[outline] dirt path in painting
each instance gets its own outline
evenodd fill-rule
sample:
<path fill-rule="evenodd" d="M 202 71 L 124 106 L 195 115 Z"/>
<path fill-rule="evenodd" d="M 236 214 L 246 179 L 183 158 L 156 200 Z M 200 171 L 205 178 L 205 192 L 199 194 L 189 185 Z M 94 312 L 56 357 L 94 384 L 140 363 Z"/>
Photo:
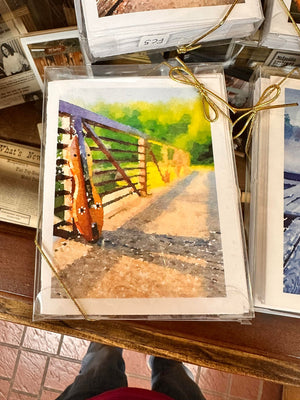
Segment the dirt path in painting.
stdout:
<path fill-rule="evenodd" d="M 89 245 L 84 257 L 76 258 L 76 249 L 84 244 L 72 241 L 62 241 L 56 252 L 59 259 L 63 256 L 65 260 L 61 275 L 76 297 L 189 297 L 202 296 L 212 297 L 225 295 L 224 274 L 222 263 L 221 236 L 218 223 L 214 176 L 212 170 L 204 169 L 192 173 L 169 188 L 162 193 L 139 200 L 140 208 L 128 208 L 112 217 L 105 225 L 101 245 Z"/>

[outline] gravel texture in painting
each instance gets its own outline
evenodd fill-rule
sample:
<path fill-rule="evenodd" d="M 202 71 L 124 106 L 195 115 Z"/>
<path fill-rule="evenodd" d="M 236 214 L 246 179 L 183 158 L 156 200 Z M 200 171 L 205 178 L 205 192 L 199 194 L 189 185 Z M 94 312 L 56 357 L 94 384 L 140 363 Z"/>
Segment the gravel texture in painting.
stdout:
<path fill-rule="evenodd" d="M 134 197 L 112 216 L 106 216 L 101 239 L 95 244 L 87 244 L 83 238 L 76 240 L 59 239 L 55 246 L 56 263 L 59 275 L 75 298 L 131 298 L 178 297 L 217 297 L 226 296 L 221 238 L 219 223 L 214 171 L 210 168 L 199 168 L 192 171 L 186 176 L 174 182 L 166 188 L 157 188 L 150 196 L 142 198 Z M 63 290 L 57 281 L 53 280 L 53 297 L 65 296 Z"/>

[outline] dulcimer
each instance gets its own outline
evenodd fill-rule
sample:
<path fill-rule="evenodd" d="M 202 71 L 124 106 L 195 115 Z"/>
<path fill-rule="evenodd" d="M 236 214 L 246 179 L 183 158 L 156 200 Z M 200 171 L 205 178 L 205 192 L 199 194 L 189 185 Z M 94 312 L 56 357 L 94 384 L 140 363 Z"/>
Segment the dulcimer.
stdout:
<path fill-rule="evenodd" d="M 83 133 L 81 129 L 81 120 L 80 123 L 80 127 L 75 123 L 75 129 L 76 135 L 73 137 L 69 147 L 69 161 L 71 173 L 74 179 L 74 188 L 72 206 L 72 215 L 76 226 L 80 234 L 89 242 L 94 242 L 98 241 L 101 235 L 103 224 L 103 212 L 102 201 L 92 181 L 92 156 L 89 148 L 84 139 Z"/>

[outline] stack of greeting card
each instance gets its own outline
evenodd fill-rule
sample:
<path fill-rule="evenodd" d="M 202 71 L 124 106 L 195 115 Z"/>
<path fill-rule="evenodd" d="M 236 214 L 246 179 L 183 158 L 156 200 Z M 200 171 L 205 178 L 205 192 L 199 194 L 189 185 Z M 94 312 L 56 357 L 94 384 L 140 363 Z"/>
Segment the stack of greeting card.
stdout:
<path fill-rule="evenodd" d="M 300 249 L 299 245 L 300 237 L 300 143 L 300 80 L 290 77 L 280 84 L 281 91 L 277 99 L 272 103 L 272 107 L 278 105 L 286 105 L 281 107 L 263 110 L 260 115 L 253 133 L 252 164 L 252 176 L 250 226 L 250 242 L 249 251 L 254 280 L 254 302 L 258 310 L 284 312 L 296 315 L 300 313 Z M 267 75 L 262 74 L 255 84 L 255 95 L 256 101 L 267 87 L 280 82 L 284 76 L 278 76 L 278 71 L 272 70 Z"/>
<path fill-rule="evenodd" d="M 169 66 L 138 66 L 132 65 L 118 70 L 111 66 L 95 71 L 96 78 L 80 75 L 71 69 L 53 71 L 47 85 L 47 93 L 43 166 L 41 185 L 41 222 L 37 254 L 35 318 L 88 317 L 93 318 L 218 319 L 242 320 L 252 317 L 252 303 L 247 270 L 247 265 L 230 129 L 223 102 L 217 106 L 218 117 L 215 122 L 208 122 L 208 112 L 214 120 L 214 110 L 203 106 L 203 99 L 196 88 L 174 81 L 167 76 Z M 194 67 L 194 74 L 204 86 L 222 98 L 226 98 L 225 78 L 221 69 Z"/>
<path fill-rule="evenodd" d="M 79 28 L 89 53 L 92 60 L 115 55 L 150 50 L 170 49 L 193 41 L 216 25 L 226 13 L 232 4 L 232 0 L 214 0 L 200 1 L 192 0 L 164 1 L 156 0 L 139 2 L 135 0 L 119 1 L 89 0 L 82 1 L 78 0 L 75 3 Z M 224 24 L 210 35 L 206 40 L 215 40 L 246 37 L 254 33 L 258 28 L 263 19 L 260 0 L 244 0 L 238 2 Z"/>

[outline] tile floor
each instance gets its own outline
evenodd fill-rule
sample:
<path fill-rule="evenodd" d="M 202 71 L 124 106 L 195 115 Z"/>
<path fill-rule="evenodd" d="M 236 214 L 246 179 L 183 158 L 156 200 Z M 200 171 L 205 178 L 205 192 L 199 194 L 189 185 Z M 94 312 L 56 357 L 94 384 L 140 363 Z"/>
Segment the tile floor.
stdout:
<path fill-rule="evenodd" d="M 71 337 L 6 322 L 0 320 L 0 400 L 54 400 L 65 387 L 72 382 L 80 368 L 80 362 L 86 352 L 89 342 Z M 195 379 L 201 388 L 207 400 L 280 400 L 282 389 L 280 385 L 264 382 L 258 379 L 230 374 L 189 364 Z M 150 389 L 150 372 L 146 365 L 146 354 L 125 350 L 123 354 L 125 360 L 129 386 L 141 387 Z"/>

